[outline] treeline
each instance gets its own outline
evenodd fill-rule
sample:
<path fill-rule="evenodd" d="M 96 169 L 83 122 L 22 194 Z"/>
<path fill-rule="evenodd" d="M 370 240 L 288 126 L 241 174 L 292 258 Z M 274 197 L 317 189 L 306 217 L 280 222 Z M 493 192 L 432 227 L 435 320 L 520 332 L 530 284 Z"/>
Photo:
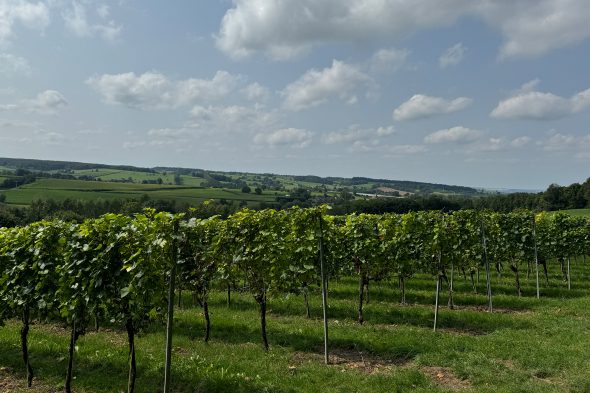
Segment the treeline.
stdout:
<path fill-rule="evenodd" d="M 59 220 L 81 222 L 85 219 L 98 217 L 107 213 L 113 213 L 127 215 L 131 215 L 142 212 L 145 208 L 151 208 L 158 212 L 185 213 L 190 217 L 205 218 L 216 215 L 225 218 L 241 209 L 243 205 L 238 202 L 222 200 L 218 201 L 207 201 L 195 207 L 191 207 L 187 204 L 180 204 L 173 200 L 166 200 L 152 199 L 145 195 L 138 199 L 89 200 L 91 201 L 68 199 L 57 201 L 52 199 L 38 200 L 33 201 L 29 207 L 25 208 L 12 207 L 2 203 L 4 195 L 0 194 L 0 227 L 10 227 L 26 225 L 41 220 Z"/>
<path fill-rule="evenodd" d="M 484 209 L 499 212 L 509 212 L 519 209 L 526 209 L 540 211 L 554 211 L 568 209 L 590 208 L 590 178 L 583 183 L 575 183 L 568 186 L 550 185 L 546 191 L 537 194 L 525 193 L 497 194 L 473 197 L 432 195 L 424 196 L 412 196 L 405 198 L 378 198 L 363 200 L 358 199 L 345 201 L 334 206 L 337 214 L 345 214 L 355 212 L 371 213 L 375 214 L 384 213 L 404 213 L 412 211 L 430 210 L 453 211 L 467 209 L 480 210 Z"/>
<path fill-rule="evenodd" d="M 138 167 L 126 165 L 116 165 L 98 164 L 64 161 L 42 160 L 31 159 L 9 158 L 0 158 L 0 166 L 16 168 L 21 168 L 38 171 L 66 171 L 98 169 L 112 169 L 116 170 L 154 173 L 155 169 Z"/>
<path fill-rule="evenodd" d="M 0 182 L 0 189 L 9 189 L 14 188 L 35 182 L 39 178 L 46 178 L 59 179 L 72 180 L 99 181 L 95 177 L 86 175 L 76 176 L 70 174 L 60 173 L 36 172 L 20 168 L 13 173 L 9 172 L 6 173 L 7 178 Z M 110 180 L 114 182 L 117 180 Z"/>

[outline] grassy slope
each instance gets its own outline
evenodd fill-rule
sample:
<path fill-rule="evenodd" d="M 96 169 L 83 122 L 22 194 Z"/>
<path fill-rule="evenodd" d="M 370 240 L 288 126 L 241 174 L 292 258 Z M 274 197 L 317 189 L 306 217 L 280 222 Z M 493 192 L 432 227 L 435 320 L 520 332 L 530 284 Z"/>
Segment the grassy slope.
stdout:
<path fill-rule="evenodd" d="M 186 307 L 176 313 L 173 374 L 174 392 L 390 392 L 399 391 L 438 392 L 449 391 L 482 392 L 590 392 L 590 371 L 586 366 L 590 324 L 589 269 L 581 261 L 573 261 L 573 290 L 568 292 L 559 276 L 558 267 L 552 264 L 550 287 L 542 290 L 542 300 L 535 300 L 533 281 L 523 277 L 524 297 L 514 297 L 513 278 L 507 271 L 502 279 L 493 276 L 496 312 L 491 314 L 481 310 L 486 301 L 484 296 L 471 294 L 469 285 L 458 276 L 455 295 L 456 311 L 441 307 L 439 332 L 434 333 L 431 326 L 434 283 L 428 276 L 409 280 L 408 299 L 410 306 L 398 306 L 399 292 L 392 283 L 373 284 L 364 327 L 355 324 L 356 282 L 353 278 L 332 283 L 329 297 L 330 333 L 334 365 L 324 366 L 321 358 L 322 332 L 320 300 L 316 290 L 312 298 L 312 320 L 305 319 L 301 296 L 271 298 L 269 308 L 268 325 L 271 350 L 267 354 L 261 349 L 256 305 L 248 294 L 234 294 L 232 307 L 227 309 L 223 292 L 213 292 L 211 299 L 212 336 L 210 344 L 202 343 L 202 315 L 200 309 L 193 307 L 189 297 L 184 297 Z M 74 385 L 77 392 L 112 392 L 125 390 L 127 350 L 125 332 L 116 330 L 104 330 L 98 333 L 90 333 L 79 340 Z M 66 366 L 68 332 L 59 326 L 35 324 L 31 329 L 30 352 L 33 364 L 41 383 L 54 389 L 61 385 Z M 164 327 L 157 325 L 137 339 L 138 392 L 155 392 L 162 382 L 164 353 Z M 9 367 L 5 374 L 25 386 L 18 341 L 20 324 L 10 320 L 5 328 L 0 328 L 0 366 Z M 480 281 L 480 292 L 485 284 Z M 446 306 L 446 295 L 441 302 Z"/>

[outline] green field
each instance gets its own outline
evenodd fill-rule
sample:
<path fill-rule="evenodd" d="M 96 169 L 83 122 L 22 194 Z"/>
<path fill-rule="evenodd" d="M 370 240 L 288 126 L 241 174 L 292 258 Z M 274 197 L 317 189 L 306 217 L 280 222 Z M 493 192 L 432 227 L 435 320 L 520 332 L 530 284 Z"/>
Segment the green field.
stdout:
<path fill-rule="evenodd" d="M 398 305 L 400 294 L 395 281 L 371 285 L 370 300 L 365 309 L 366 322 L 362 327 L 355 322 L 357 279 L 349 278 L 330 284 L 329 302 L 331 365 L 322 364 L 322 338 L 321 305 L 317 290 L 311 295 L 312 318 L 306 320 L 302 296 L 274 297 L 269 298 L 268 330 L 271 350 L 265 354 L 260 343 L 259 322 L 256 304 L 250 295 L 234 293 L 232 306 L 228 309 L 223 291 L 213 291 L 210 302 L 212 325 L 211 340 L 207 345 L 201 340 L 203 317 L 200 307 L 195 308 L 189 295 L 184 296 L 184 306 L 175 312 L 176 325 L 173 346 L 173 391 L 177 393 L 202 392 L 407 392 L 590 392 L 590 370 L 587 366 L 590 343 L 590 268 L 580 259 L 572 262 L 573 289 L 568 291 L 560 276 L 558 264 L 550 263 L 550 282 L 547 288 L 543 283 L 541 300 L 534 298 L 534 280 L 522 277 L 523 297 L 514 296 L 513 276 L 507 271 L 501 279 L 493 272 L 494 313 L 485 312 L 484 281 L 479 284 L 480 294 L 473 294 L 468 283 L 458 276 L 455 289 L 456 310 L 446 308 L 446 297 L 443 293 L 438 332 L 432 331 L 435 280 L 424 275 L 408 281 L 407 299 L 410 305 Z M 11 387 L 2 391 L 45 393 L 62 389 L 66 366 L 69 331 L 60 325 L 35 323 L 31 328 L 29 343 L 31 361 L 37 376 L 33 389 L 26 389 L 19 340 L 20 321 L 10 320 L 0 331 L 0 387 Z M 76 353 L 74 391 L 79 392 L 124 392 L 127 380 L 127 345 L 125 332 L 117 327 L 108 327 L 97 333 L 91 331 L 79 339 Z M 138 366 L 137 392 L 157 392 L 162 387 L 165 343 L 164 326 L 157 324 L 136 338 Z"/>
<path fill-rule="evenodd" d="M 27 184 L 18 188 L 2 191 L 6 196 L 6 203 L 16 205 L 27 205 L 38 199 L 53 199 L 59 201 L 67 199 L 92 200 L 100 199 L 107 200 L 118 199 L 139 198 L 143 195 L 148 195 L 151 199 L 173 200 L 184 203 L 197 204 L 208 199 L 225 199 L 231 201 L 262 202 L 274 202 L 278 194 L 274 192 L 265 192 L 260 195 L 253 193 L 247 194 L 237 190 L 213 188 L 204 188 L 180 186 L 131 183 L 106 182 L 75 180 L 51 179 L 41 179 L 33 183 Z"/>
<path fill-rule="evenodd" d="M 563 212 L 564 212 L 574 216 L 585 217 L 590 217 L 590 208 L 586 209 L 581 209 L 563 210 Z"/>

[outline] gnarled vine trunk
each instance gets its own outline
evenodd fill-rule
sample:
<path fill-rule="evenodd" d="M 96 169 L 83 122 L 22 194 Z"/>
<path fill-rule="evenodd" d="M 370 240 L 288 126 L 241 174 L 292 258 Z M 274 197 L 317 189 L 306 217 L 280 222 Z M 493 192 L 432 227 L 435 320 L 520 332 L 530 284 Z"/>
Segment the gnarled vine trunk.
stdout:
<path fill-rule="evenodd" d="M 210 319 L 209 312 L 208 303 L 206 299 L 204 299 L 203 302 L 203 310 L 205 321 L 205 332 L 204 341 L 207 342 L 209 341 L 210 333 Z"/>
<path fill-rule="evenodd" d="M 359 291 L 358 314 L 357 319 L 358 323 L 362 325 L 364 321 L 363 310 L 364 295 L 365 279 L 365 274 L 363 273 L 359 273 Z"/>
<path fill-rule="evenodd" d="M 269 347 L 266 329 L 266 305 L 267 307 L 266 298 L 266 294 L 264 293 L 255 295 L 255 299 L 259 305 L 260 309 L 260 314 L 261 332 L 262 340 L 265 351 L 269 351 Z"/>
<path fill-rule="evenodd" d="M 73 375 L 73 368 L 74 354 L 76 342 L 78 338 L 78 335 L 76 327 L 76 320 L 74 319 L 72 323 L 72 327 L 69 348 L 69 352 L 68 365 L 66 377 L 65 386 L 66 393 L 72 393 L 71 387 L 71 383 Z"/>
<path fill-rule="evenodd" d="M 136 366 L 135 345 L 134 341 L 135 331 L 133 324 L 132 318 L 128 318 L 126 324 L 126 328 L 128 336 L 129 352 L 129 363 L 128 386 L 128 393 L 134 393 L 135 389 L 135 382 L 137 374 Z"/>

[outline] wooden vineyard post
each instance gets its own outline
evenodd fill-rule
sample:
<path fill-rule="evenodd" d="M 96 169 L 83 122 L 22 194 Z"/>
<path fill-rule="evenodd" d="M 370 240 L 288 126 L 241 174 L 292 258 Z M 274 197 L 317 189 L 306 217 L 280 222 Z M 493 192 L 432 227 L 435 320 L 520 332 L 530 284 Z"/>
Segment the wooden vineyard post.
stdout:
<path fill-rule="evenodd" d="M 178 234 L 178 229 L 179 225 L 177 221 L 174 223 L 172 247 L 171 253 L 172 255 L 172 264 L 168 292 L 168 309 L 166 335 L 166 353 L 165 366 L 164 389 L 164 393 L 170 393 L 171 383 L 170 379 L 171 369 L 172 342 L 173 324 L 174 297 L 175 287 L 175 282 L 177 263 L 177 255 L 178 251 L 176 238 Z"/>
<path fill-rule="evenodd" d="M 538 300 L 540 297 L 539 274 L 539 270 L 538 253 L 538 249 L 536 235 L 536 223 L 534 215 L 533 216 L 533 233 L 534 249 L 534 253 L 536 272 L 536 295 Z"/>
<path fill-rule="evenodd" d="M 441 265 L 441 252 L 439 249 L 437 259 L 438 257 L 438 267 L 436 288 L 435 303 L 434 325 L 433 331 L 436 332 L 438 316 L 439 306 L 439 301 L 441 282 L 441 271 L 440 273 Z"/>
<path fill-rule="evenodd" d="M 454 309 L 453 294 L 453 288 L 454 268 L 454 264 L 452 260 L 451 262 L 451 270 L 449 286 L 449 293 L 448 306 L 451 310 Z"/>
<path fill-rule="evenodd" d="M 320 212 L 319 219 L 319 239 L 318 246 L 319 250 L 320 266 L 320 271 L 322 286 L 322 303 L 323 313 L 324 335 L 324 360 L 326 365 L 329 364 L 328 337 L 328 330 L 327 307 L 327 285 L 325 274 L 324 260 L 323 249 L 323 222 L 322 217 Z"/>
<path fill-rule="evenodd" d="M 481 232 L 483 251 L 483 255 L 484 263 L 486 271 L 486 285 L 488 300 L 488 311 L 491 312 L 493 311 L 492 296 L 490 276 L 490 267 L 488 258 L 487 253 L 487 245 L 485 231 L 485 226 L 482 220 L 481 228 Z"/>
<path fill-rule="evenodd" d="M 568 286 L 568 290 L 571 290 L 571 285 L 570 268 L 570 257 L 568 257 L 567 262 L 567 270 Z"/>

